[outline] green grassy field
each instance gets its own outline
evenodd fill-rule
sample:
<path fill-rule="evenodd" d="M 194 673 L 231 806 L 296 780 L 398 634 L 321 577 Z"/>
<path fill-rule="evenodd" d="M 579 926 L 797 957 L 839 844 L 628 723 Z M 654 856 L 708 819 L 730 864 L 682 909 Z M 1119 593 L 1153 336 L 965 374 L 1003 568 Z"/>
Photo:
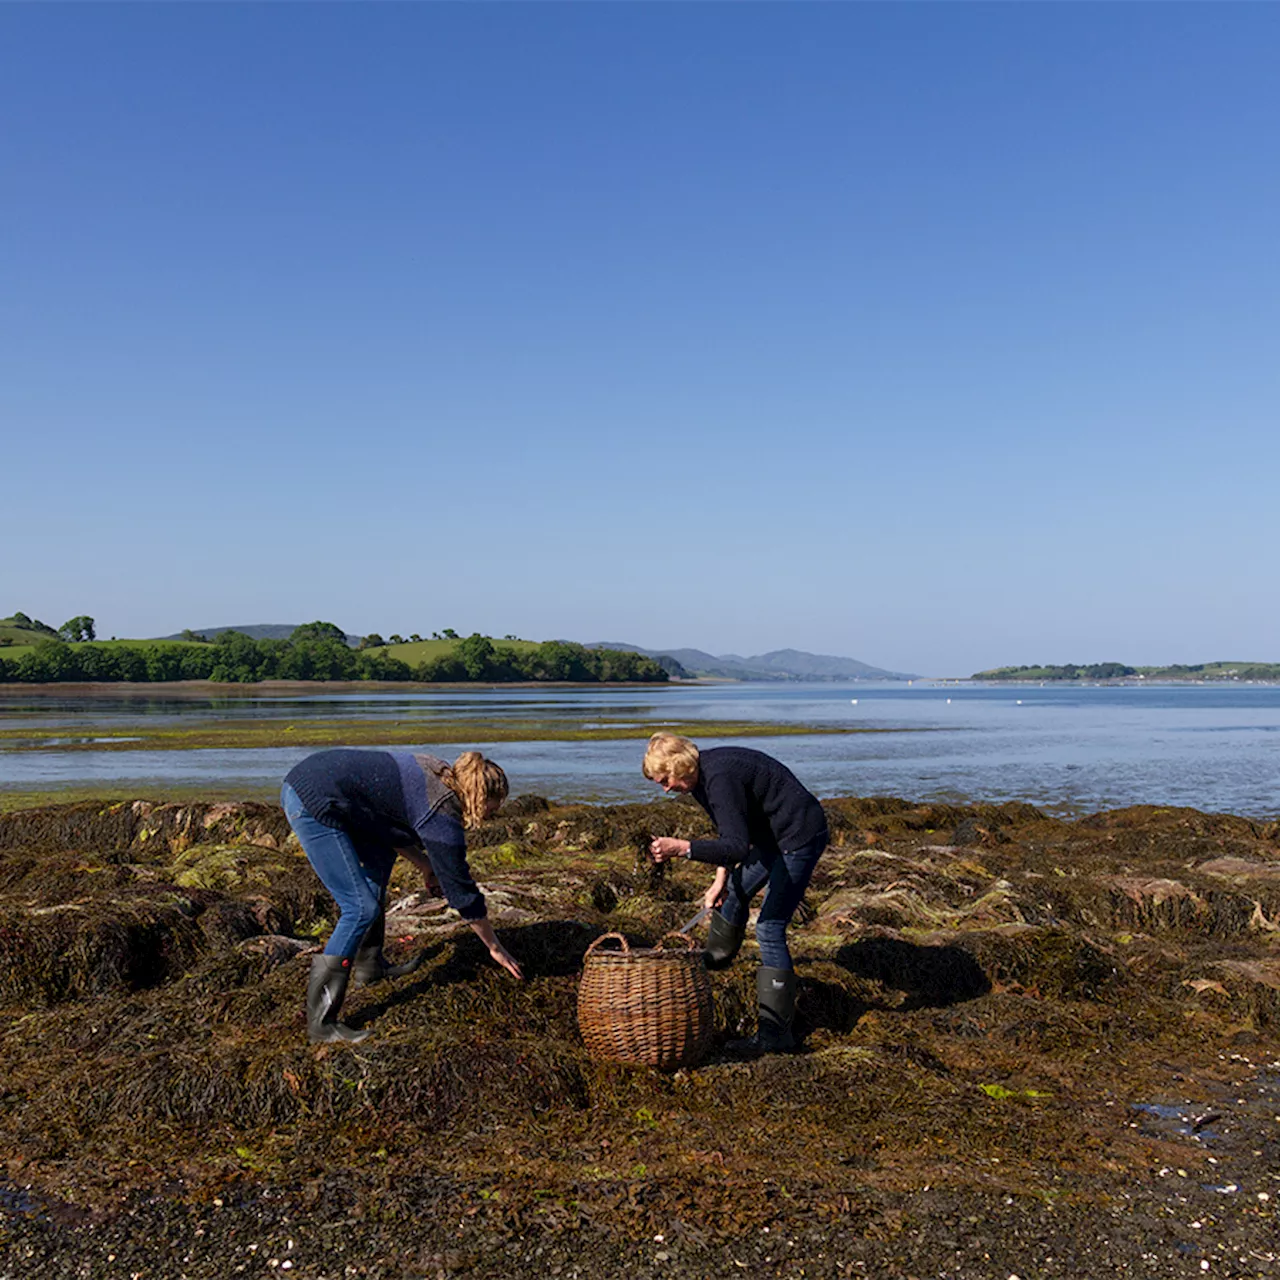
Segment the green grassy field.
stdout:
<path fill-rule="evenodd" d="M 442 639 L 390 644 L 369 651 L 381 652 L 412 667 L 424 661 L 450 655 L 461 641 L 457 640 Z M 510 649 L 520 653 L 526 653 L 538 648 L 538 642 L 525 640 L 504 640 L 488 637 L 496 647 Z"/>
<path fill-rule="evenodd" d="M 200 642 L 173 640 L 114 638 L 108 640 L 96 640 L 88 642 L 70 642 L 69 647 L 73 649 L 90 648 L 115 648 L 127 646 L 131 648 L 145 649 L 160 646 L 196 647 Z M 53 638 L 41 635 L 33 641 L 8 645 L 0 644 L 0 658 L 13 661 L 34 650 L 37 644 Z M 5 628 L 0 628 L 0 642 L 3 641 Z M 26 632 L 27 637 L 32 633 Z"/>
<path fill-rule="evenodd" d="M 461 640 L 442 639 L 373 646 L 366 652 L 381 653 L 405 663 L 412 668 L 425 661 L 451 655 Z M 32 651 L 36 644 L 54 638 L 25 627 L 0 624 L 0 657 L 13 661 Z M 113 638 L 114 639 L 72 643 L 71 648 L 80 648 L 87 644 L 96 647 L 115 647 L 125 645 L 137 648 L 148 648 L 160 645 L 197 645 L 203 642 L 176 640 Z M 519 653 L 526 653 L 538 648 L 540 642 L 525 640 L 506 640 L 490 638 L 495 647 L 511 649 Z M 13 643 L 4 645 L 6 638 Z"/>

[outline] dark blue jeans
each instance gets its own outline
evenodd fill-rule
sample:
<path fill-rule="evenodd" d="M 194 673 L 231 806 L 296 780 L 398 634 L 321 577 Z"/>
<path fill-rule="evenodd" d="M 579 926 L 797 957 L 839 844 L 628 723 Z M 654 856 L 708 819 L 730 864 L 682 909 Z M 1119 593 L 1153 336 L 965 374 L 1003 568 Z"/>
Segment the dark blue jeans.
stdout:
<path fill-rule="evenodd" d="M 785 936 L 786 930 L 802 898 L 818 860 L 828 843 L 826 832 L 822 836 L 794 851 L 783 852 L 770 858 L 761 857 L 738 865 L 731 872 L 725 898 L 720 908 L 721 915 L 732 925 L 739 927 L 746 925 L 751 900 L 767 882 L 768 889 L 757 919 L 756 936 L 764 967 L 790 970 L 793 966 Z"/>
<path fill-rule="evenodd" d="M 392 849 L 375 848 L 357 842 L 348 832 L 322 824 L 306 810 L 293 788 L 286 783 L 281 790 L 281 801 L 287 818 L 317 875 L 334 898 L 340 912 L 339 920 L 325 947 L 325 954 L 353 958 L 365 934 L 378 917 L 396 854 Z"/>

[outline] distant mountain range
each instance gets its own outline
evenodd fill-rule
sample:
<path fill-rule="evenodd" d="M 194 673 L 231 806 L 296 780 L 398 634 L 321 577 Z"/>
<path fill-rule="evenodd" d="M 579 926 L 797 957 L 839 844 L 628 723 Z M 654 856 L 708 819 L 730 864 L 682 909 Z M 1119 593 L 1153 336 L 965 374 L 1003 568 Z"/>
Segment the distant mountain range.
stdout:
<path fill-rule="evenodd" d="M 691 648 L 649 649 L 623 642 L 595 642 L 588 647 L 634 651 L 654 658 L 671 657 L 690 675 L 739 680 L 824 681 L 912 679 L 913 674 L 888 671 L 851 658 L 829 655 L 819 655 L 793 649 L 783 649 L 748 657 L 733 654 L 717 655 Z"/>

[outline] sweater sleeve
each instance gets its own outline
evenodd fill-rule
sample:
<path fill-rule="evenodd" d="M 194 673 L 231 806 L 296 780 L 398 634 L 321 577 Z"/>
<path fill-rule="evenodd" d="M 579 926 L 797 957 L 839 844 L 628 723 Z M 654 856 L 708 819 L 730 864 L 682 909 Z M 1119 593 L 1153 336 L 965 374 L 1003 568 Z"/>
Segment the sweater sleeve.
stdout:
<path fill-rule="evenodd" d="M 748 798 L 745 780 L 730 772 L 706 780 L 707 810 L 717 828 L 717 837 L 713 839 L 699 839 L 691 842 L 689 855 L 692 860 L 724 866 L 733 866 L 747 859 L 750 848 L 748 817 Z"/>
<path fill-rule="evenodd" d="M 484 896 L 474 881 L 467 861 L 465 834 L 460 822 L 448 813 L 438 811 L 418 827 L 418 834 L 446 900 L 465 921 L 475 921 L 486 917 L 487 909 Z"/>

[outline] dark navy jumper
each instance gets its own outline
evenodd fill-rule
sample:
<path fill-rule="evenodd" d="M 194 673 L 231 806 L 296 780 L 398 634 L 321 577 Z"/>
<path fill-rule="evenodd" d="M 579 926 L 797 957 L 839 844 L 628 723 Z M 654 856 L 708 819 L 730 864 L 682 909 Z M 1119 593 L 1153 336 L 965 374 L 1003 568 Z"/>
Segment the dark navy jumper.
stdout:
<path fill-rule="evenodd" d="M 351 835 L 360 860 L 388 873 L 398 847 L 424 848 L 447 902 L 467 921 L 486 917 L 485 899 L 472 877 L 467 861 L 460 803 L 454 793 L 439 783 L 431 788 L 418 761 L 412 753 L 338 748 L 318 751 L 298 763 L 285 778 L 286 785 L 291 786 L 310 815 L 320 823 Z"/>
<path fill-rule="evenodd" d="M 767 884 L 768 889 L 755 926 L 763 966 L 773 970 L 791 970 L 792 962 L 785 934 L 829 838 L 827 822 L 820 803 L 783 764 L 762 752 L 739 747 L 720 747 L 699 752 L 699 779 L 690 794 L 705 809 L 717 827 L 717 838 L 691 841 L 690 858 L 732 868 L 720 913 L 734 929 L 746 928 L 751 899 Z"/>
<path fill-rule="evenodd" d="M 827 822 L 820 803 L 782 763 L 759 751 L 738 747 L 718 747 L 699 752 L 699 779 L 690 794 L 710 816 L 717 829 L 717 838 L 693 840 L 689 856 L 695 860 L 729 867 L 747 860 L 752 850 L 770 860 L 780 852 L 796 850 L 826 836 Z"/>

